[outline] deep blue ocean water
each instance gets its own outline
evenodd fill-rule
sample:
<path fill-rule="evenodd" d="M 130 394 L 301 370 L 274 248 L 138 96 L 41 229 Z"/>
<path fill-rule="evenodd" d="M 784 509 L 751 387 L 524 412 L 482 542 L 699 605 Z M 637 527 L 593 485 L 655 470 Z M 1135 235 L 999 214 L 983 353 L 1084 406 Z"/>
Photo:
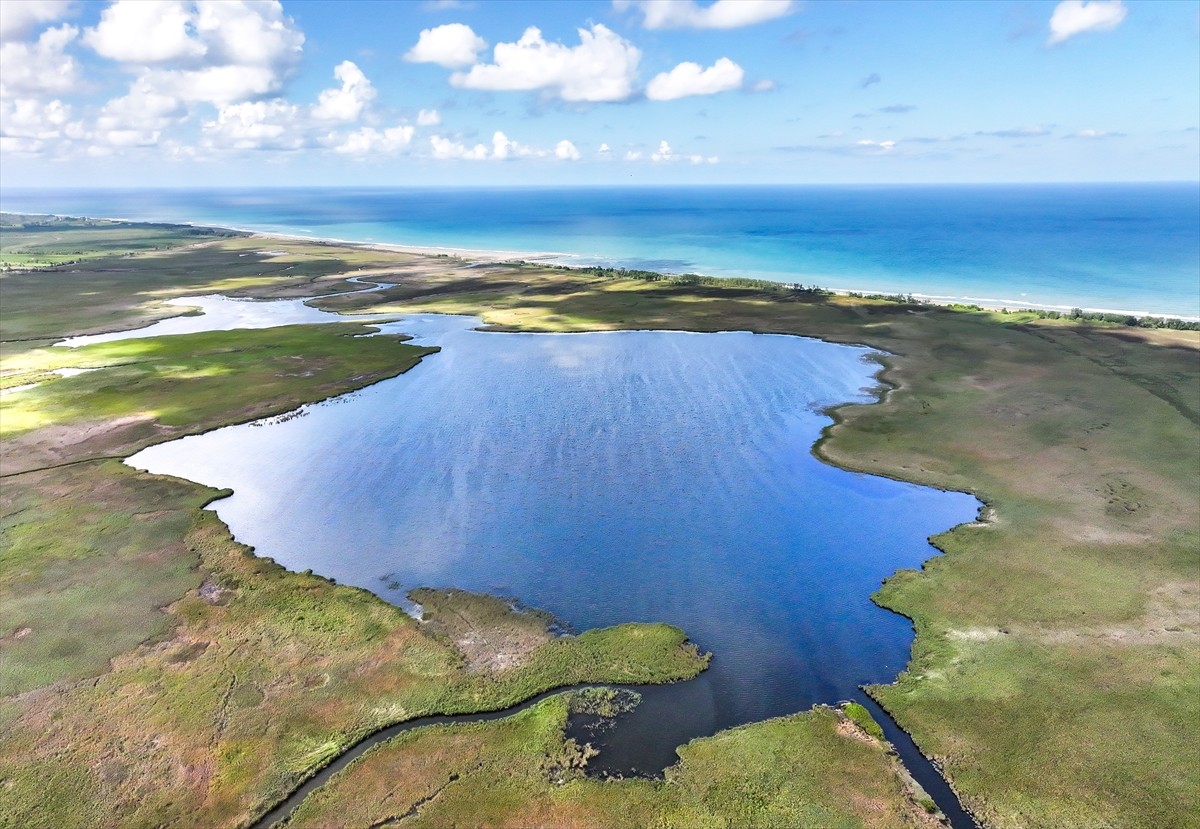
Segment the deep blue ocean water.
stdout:
<path fill-rule="evenodd" d="M 414 586 L 455 587 L 499 593 L 548 610 L 578 630 L 630 621 L 666 621 L 680 626 L 701 646 L 716 653 L 711 669 L 695 681 L 657 689 L 607 739 L 596 768 L 658 770 L 674 761 L 676 745 L 727 727 L 850 698 L 860 683 L 891 681 L 907 662 L 912 633 L 908 620 L 874 606 L 868 598 L 896 568 L 917 567 L 936 552 L 925 539 L 977 515 L 975 498 L 839 470 L 815 460 L 810 448 L 828 419 L 823 408 L 844 401 L 867 402 L 877 364 L 864 360 L 870 349 L 777 335 L 634 332 L 559 335 L 486 333 L 472 330 L 474 318 L 419 315 L 388 326 L 443 348 L 408 373 L 278 422 L 232 427 L 151 447 L 130 459 L 131 465 L 236 491 L 213 506 L 239 539 L 293 570 L 311 569 L 400 603 Z"/>
<path fill-rule="evenodd" d="M 755 277 L 844 289 L 962 299 L 1012 307 L 1047 306 L 1200 317 L 1200 184 L 883 186 L 456 189 L 387 189 L 15 190 L 0 191 L 0 209 L 202 223 L 356 241 L 530 254 L 550 252 L 565 264 L 599 264 L 682 273 Z"/>

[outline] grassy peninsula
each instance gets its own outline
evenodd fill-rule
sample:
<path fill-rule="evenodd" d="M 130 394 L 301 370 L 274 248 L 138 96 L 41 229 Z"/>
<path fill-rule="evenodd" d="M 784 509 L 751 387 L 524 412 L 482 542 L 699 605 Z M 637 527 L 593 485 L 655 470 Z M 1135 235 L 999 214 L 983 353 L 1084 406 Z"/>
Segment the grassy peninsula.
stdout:
<path fill-rule="evenodd" d="M 533 331 L 746 329 L 868 344 L 887 351 L 880 380 L 890 389 L 877 405 L 840 407 L 816 452 L 845 468 L 974 493 L 989 505 L 987 519 L 933 539 L 946 554 L 888 580 L 875 600 L 913 619 L 918 634 L 908 671 L 872 693 L 943 767 L 967 806 L 987 827 L 1189 826 L 1200 809 L 1200 770 L 1192 740 L 1200 721 L 1200 333 L 789 291 L 764 285 L 621 278 L 518 263 L 479 266 L 447 258 L 181 228 L 16 221 L 3 229 L 4 256 L 27 257 L 1 279 L 0 384 L 37 386 L 3 397 L 0 584 L 0 824 L 18 826 L 245 825 L 357 738 L 380 727 L 427 713 L 494 709 L 571 682 L 664 681 L 692 677 L 705 663 L 676 628 L 631 624 L 570 639 L 541 639 L 530 623 L 485 600 L 451 594 L 475 622 L 504 630 L 505 658 L 464 648 L 452 625 L 421 625 L 367 593 L 280 568 L 237 543 L 203 504 L 220 493 L 187 482 L 137 473 L 117 460 L 152 442 L 276 413 L 393 376 L 430 354 L 387 337 L 358 338 L 360 323 L 202 334 L 66 349 L 48 347 L 66 335 L 133 327 L 175 312 L 163 299 L 208 291 L 250 296 L 320 296 L 319 307 L 351 313 L 430 311 L 480 314 L 493 329 Z M 304 803 L 294 825 L 451 825 L 485 816 L 490 825 L 734 825 L 893 826 L 925 821 L 886 754 L 850 712 L 821 709 L 692 742 L 664 781 L 593 781 L 562 761 L 567 700 L 556 697 L 509 719 L 473 726 L 413 731 L 368 753 Z M 392 288 L 356 295 L 346 276 L 377 277 Z M 71 378 L 52 373 L 60 368 L 98 368 Z"/>

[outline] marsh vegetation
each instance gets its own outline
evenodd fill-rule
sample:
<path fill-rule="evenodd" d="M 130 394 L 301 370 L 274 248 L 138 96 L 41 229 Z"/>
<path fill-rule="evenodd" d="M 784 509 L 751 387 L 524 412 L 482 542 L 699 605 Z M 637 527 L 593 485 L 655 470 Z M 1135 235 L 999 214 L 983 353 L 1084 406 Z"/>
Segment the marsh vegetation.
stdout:
<path fill-rule="evenodd" d="M 436 635 L 367 592 L 285 570 L 238 544 L 205 505 L 219 491 L 136 472 L 113 459 L 172 436 L 282 412 L 401 372 L 424 354 L 389 338 L 357 338 L 358 324 L 241 331 L 66 351 L 47 347 L 66 335 L 140 326 L 169 312 L 162 298 L 215 291 L 267 297 L 323 294 L 322 307 L 350 312 L 434 311 L 477 314 L 502 330 L 572 331 L 646 328 L 794 333 L 884 348 L 889 395 L 878 405 L 842 407 L 816 451 L 843 468 L 974 493 L 990 506 L 990 519 L 935 538 L 945 555 L 888 579 L 875 600 L 913 619 L 917 632 L 912 662 L 896 683 L 870 691 L 941 765 L 966 804 L 988 827 L 1186 826 L 1200 808 L 1200 775 L 1190 737 L 1200 728 L 1200 506 L 1200 333 L 842 297 L 791 296 L 773 290 L 624 279 L 553 269 L 463 266 L 452 260 L 337 246 L 153 229 L 152 245 L 111 226 L 102 255 L 67 267 L 4 273 L 0 376 L 6 386 L 39 385 L 4 397 L 0 657 L 0 824 L 13 826 L 244 825 L 365 733 L 420 714 L 497 708 L 569 682 L 685 680 L 705 665 L 680 630 L 661 625 L 626 625 L 535 645 L 508 670 L 474 669 L 449 628 Z M 892 826 L 924 819 L 881 746 L 838 731 L 839 716 L 826 708 L 740 728 L 689 744 L 664 781 L 598 781 L 563 771 L 568 700 L 553 698 L 507 721 L 412 732 L 369 753 L 304 804 L 294 826 L 369 824 L 398 817 L 429 827 L 486 820 L 495 825 L 695 824 Z M 396 286 L 376 294 L 351 294 L 346 277 L 367 273 Z M 49 372 L 65 366 L 101 369 L 66 379 Z M 85 249 L 83 238 L 54 240 L 58 251 Z M 18 255 L 50 257 L 31 242 Z"/>

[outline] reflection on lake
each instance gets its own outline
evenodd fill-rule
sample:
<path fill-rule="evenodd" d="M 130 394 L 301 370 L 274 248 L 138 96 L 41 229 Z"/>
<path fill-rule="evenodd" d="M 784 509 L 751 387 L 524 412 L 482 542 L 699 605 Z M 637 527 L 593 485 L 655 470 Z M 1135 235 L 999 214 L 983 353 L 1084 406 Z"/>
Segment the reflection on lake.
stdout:
<path fill-rule="evenodd" d="M 481 333 L 470 318 L 423 315 L 385 326 L 443 349 L 403 376 L 305 411 L 306 416 L 261 426 L 241 425 L 152 447 L 129 460 L 134 466 L 235 490 L 234 496 L 213 505 L 239 539 L 294 570 L 310 569 L 399 602 L 410 588 L 452 586 L 513 595 L 582 629 L 634 620 L 671 622 L 717 656 L 699 680 L 647 693 L 643 704 L 606 739 L 607 750 L 592 763 L 602 768 L 656 770 L 674 761 L 674 747 L 696 735 L 849 697 L 858 683 L 891 680 L 907 661 L 912 629 L 906 620 L 872 605 L 868 597 L 896 568 L 915 567 L 935 553 L 925 538 L 976 515 L 976 499 L 835 469 L 815 460 L 810 448 L 828 419 L 819 409 L 839 401 L 867 401 L 875 365 L 864 360 L 869 350 L 786 336 L 641 332 L 558 335 Z"/>

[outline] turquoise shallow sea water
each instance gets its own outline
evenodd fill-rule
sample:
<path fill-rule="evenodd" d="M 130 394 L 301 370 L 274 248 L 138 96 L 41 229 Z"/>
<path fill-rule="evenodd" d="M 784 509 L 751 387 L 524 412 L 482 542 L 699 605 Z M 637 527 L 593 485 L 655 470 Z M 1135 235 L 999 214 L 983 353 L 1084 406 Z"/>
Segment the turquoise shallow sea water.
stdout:
<path fill-rule="evenodd" d="M 552 252 L 564 264 L 598 264 L 681 273 L 757 277 L 848 290 L 895 293 L 1022 307 L 1039 306 L 1200 317 L 1200 184 L 1048 185 L 450 189 L 345 188 L 152 190 L 3 190 L 0 200 L 2 210 L 201 223 L 364 242 L 509 252 L 517 256 Z"/>

